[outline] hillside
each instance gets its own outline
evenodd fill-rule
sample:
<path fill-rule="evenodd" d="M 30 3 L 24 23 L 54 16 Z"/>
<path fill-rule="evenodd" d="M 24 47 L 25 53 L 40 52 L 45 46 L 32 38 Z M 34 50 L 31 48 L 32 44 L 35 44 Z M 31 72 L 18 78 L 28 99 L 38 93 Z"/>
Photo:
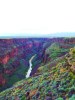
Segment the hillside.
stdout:
<path fill-rule="evenodd" d="M 74 89 L 75 84 L 74 78 L 75 80 L 75 67 L 74 69 L 75 63 L 75 47 L 74 49 L 75 43 L 75 38 L 24 38 L 26 39 L 20 38 L 22 39 L 0 39 L 0 100 L 69 100 L 69 98 L 75 98 L 74 97 L 75 90 Z M 30 74 L 31 77 L 30 77 L 26 79 L 26 75 L 28 71 L 29 67 L 29 63 L 30 57 L 31 59 L 33 55 L 35 55 L 34 59 L 32 61 L 32 70 Z M 73 88 L 72 92 L 70 94 L 71 88 Z M 38 97 L 36 96 L 39 95 Z M 73 94 L 73 97 L 72 96 Z M 60 99 L 57 99 L 58 98 Z"/>
<path fill-rule="evenodd" d="M 70 47 L 69 52 L 68 52 L 63 56 L 55 58 L 55 59 L 50 62 L 50 60 L 47 61 L 47 63 L 42 62 L 40 66 L 37 70 L 35 74 L 31 77 L 27 79 L 24 79 L 16 83 L 10 88 L 0 93 L 0 100 L 75 100 L 75 48 L 71 48 Z M 56 50 L 56 47 L 53 48 L 52 46 L 49 46 Z M 54 43 L 53 45 L 55 45 Z"/>

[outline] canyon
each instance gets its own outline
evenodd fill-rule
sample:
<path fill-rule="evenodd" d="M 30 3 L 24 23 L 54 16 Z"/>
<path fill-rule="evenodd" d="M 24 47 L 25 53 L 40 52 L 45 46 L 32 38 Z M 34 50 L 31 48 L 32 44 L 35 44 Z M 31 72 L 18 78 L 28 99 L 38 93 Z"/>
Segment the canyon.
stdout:
<path fill-rule="evenodd" d="M 30 80 L 28 79 L 34 80 L 37 76 L 39 80 L 41 74 L 42 75 L 46 73 L 47 70 L 47 74 L 49 72 L 51 68 L 55 68 L 53 67 L 58 65 L 57 64 L 63 60 L 65 61 L 67 66 L 72 66 L 70 67 L 73 73 L 74 73 L 75 69 L 74 68 L 74 64 L 70 65 L 69 64 L 65 59 L 65 55 L 68 55 L 69 50 L 75 46 L 75 38 L 19 38 L 15 39 L 16 38 L 12 39 L 0 39 L 0 92 L 5 91 L 3 90 L 9 89 L 15 84 L 20 81 L 24 79 L 28 80 L 27 82 Z M 61 71 L 62 73 L 62 69 L 64 70 L 66 70 L 62 68 Z M 58 74 L 61 76 L 63 75 Z M 69 62 L 71 62 L 70 59 Z M 58 70 L 60 68 L 59 66 Z M 41 79 L 40 81 L 42 82 Z M 63 63 L 64 65 L 64 62 Z M 51 75 L 50 76 L 51 78 Z"/>

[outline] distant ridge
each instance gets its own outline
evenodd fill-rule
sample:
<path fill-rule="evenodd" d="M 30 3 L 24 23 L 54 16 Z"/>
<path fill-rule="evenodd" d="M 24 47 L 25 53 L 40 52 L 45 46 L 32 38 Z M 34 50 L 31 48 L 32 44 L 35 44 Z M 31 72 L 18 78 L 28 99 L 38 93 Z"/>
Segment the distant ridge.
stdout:
<path fill-rule="evenodd" d="M 52 37 L 75 37 L 75 32 L 62 32 L 58 33 L 50 34 L 47 36 Z"/>
<path fill-rule="evenodd" d="M 75 32 L 61 32 L 59 33 L 55 33 L 47 34 L 43 34 L 39 33 L 41 34 L 35 34 L 37 33 L 33 34 L 26 33 L 28 34 L 24 33 L 26 34 L 21 34 L 9 35 L 11 34 L 4 36 L 0 36 L 0 39 L 4 39 L 7 38 L 5 39 L 14 38 L 55 38 L 60 37 L 58 38 L 63 37 L 67 37 L 72 38 L 70 37 L 75 37 Z"/>

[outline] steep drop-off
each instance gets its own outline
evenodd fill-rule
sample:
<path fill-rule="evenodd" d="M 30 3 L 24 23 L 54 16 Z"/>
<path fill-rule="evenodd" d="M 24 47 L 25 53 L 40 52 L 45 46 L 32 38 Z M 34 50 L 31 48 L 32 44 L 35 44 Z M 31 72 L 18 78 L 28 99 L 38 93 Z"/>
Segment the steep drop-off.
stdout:
<path fill-rule="evenodd" d="M 57 88 L 53 88 L 53 84 L 58 84 L 58 83 L 62 84 L 61 82 L 57 82 L 57 81 L 65 81 L 67 79 L 67 80 L 71 80 L 71 76 L 73 76 L 73 78 L 74 78 L 74 71 L 75 71 L 74 65 L 75 66 L 74 58 L 75 57 L 74 54 L 73 55 L 69 54 L 70 47 L 71 48 L 75 46 L 75 38 L 52 38 L 2 39 L 0 40 L 0 91 L 3 91 L 3 90 L 8 89 L 7 91 L 1 93 L 0 98 L 3 95 L 3 97 L 1 99 L 3 98 L 3 100 L 5 100 L 5 98 L 11 98 L 7 100 L 18 97 L 22 99 L 23 97 L 26 98 L 26 100 L 27 100 L 27 98 L 30 98 L 30 100 L 35 100 L 36 99 L 36 96 L 35 95 L 36 93 L 34 93 L 40 91 L 40 96 L 38 98 L 40 98 L 40 100 L 43 100 L 43 98 L 45 99 L 50 96 L 47 95 L 47 90 L 45 88 L 47 88 L 47 86 L 48 84 L 45 84 L 47 82 L 49 83 L 50 86 L 49 87 L 50 91 L 52 91 L 52 98 L 54 98 L 52 100 L 54 100 L 55 98 L 62 97 L 63 98 L 61 92 L 60 93 L 58 92 Z M 32 60 L 32 70 L 30 75 L 31 77 L 29 79 L 25 79 L 26 74 L 29 68 L 29 61 L 31 57 L 36 54 L 35 58 Z M 16 83 L 17 88 L 18 88 L 18 84 L 21 85 L 22 84 L 22 82 L 24 83 L 24 86 L 25 88 L 23 88 L 23 86 L 20 87 L 20 89 L 18 89 L 20 91 L 22 90 L 22 88 L 25 89 L 22 91 L 23 92 L 22 94 L 20 92 L 18 94 L 15 94 L 16 91 L 16 89 L 14 84 Z M 68 92 L 65 93 L 65 97 L 64 98 L 70 98 L 67 96 Z M 27 93 L 29 93 L 29 95 L 28 96 L 26 96 Z M 39 87 L 41 88 L 41 90 L 38 90 Z M 8 91 L 11 93 L 11 95 L 7 92 Z M 34 95 L 31 96 L 31 93 L 33 93 Z M 8 88 L 12 87 L 12 89 L 8 89 Z M 19 82 L 21 80 L 24 79 L 23 81 Z M 73 86 L 73 84 L 74 82 L 70 85 Z M 15 93 L 14 90 L 12 90 L 13 88 L 15 89 Z M 21 97 L 19 96 L 19 94 L 21 94 Z M 63 84 L 67 84 L 67 82 Z M 13 91 L 13 93 L 9 91 Z M 5 92 L 6 92 L 6 96 L 5 96 Z M 71 53 L 72 49 L 71 50 L 70 53 Z M 55 83 L 54 83 L 54 80 L 55 80 Z M 41 92 L 44 91 L 44 93 Z M 13 96 L 13 93 L 14 93 L 14 96 Z M 56 95 L 56 96 L 53 96 L 53 95 Z M 66 78 L 66 76 L 68 77 Z M 72 81 L 74 81 L 74 79 Z M 17 81 L 18 83 L 16 83 Z M 58 94 L 60 95 L 58 96 Z M 23 100 L 25 100 L 24 98 Z M 43 84 L 44 84 L 44 87 Z M 72 96 L 72 95 L 70 97 Z"/>
<path fill-rule="evenodd" d="M 48 60 L 47 64 L 42 63 L 40 67 L 38 68 L 36 74 L 35 72 L 34 77 L 31 77 L 27 79 L 25 79 L 13 85 L 13 87 L 6 90 L 0 93 L 0 99 L 3 100 L 8 100 L 6 99 L 11 100 L 75 100 L 75 70 L 74 66 L 75 60 L 74 61 L 75 57 L 75 48 L 71 48 L 67 54 L 62 57 L 58 57 L 54 62 L 53 60 L 53 65 L 54 63 L 56 64 L 52 66 L 52 62 L 49 62 Z M 71 58 L 73 59 L 70 59 Z"/>

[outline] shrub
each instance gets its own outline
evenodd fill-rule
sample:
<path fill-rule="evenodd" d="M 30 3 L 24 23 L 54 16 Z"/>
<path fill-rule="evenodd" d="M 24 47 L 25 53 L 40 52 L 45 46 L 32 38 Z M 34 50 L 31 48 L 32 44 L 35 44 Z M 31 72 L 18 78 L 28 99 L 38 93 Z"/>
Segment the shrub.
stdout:
<path fill-rule="evenodd" d="M 60 97 L 55 100 L 62 100 L 64 99 Z"/>
<path fill-rule="evenodd" d="M 75 94 L 73 95 L 72 96 L 69 100 L 75 100 Z"/>

